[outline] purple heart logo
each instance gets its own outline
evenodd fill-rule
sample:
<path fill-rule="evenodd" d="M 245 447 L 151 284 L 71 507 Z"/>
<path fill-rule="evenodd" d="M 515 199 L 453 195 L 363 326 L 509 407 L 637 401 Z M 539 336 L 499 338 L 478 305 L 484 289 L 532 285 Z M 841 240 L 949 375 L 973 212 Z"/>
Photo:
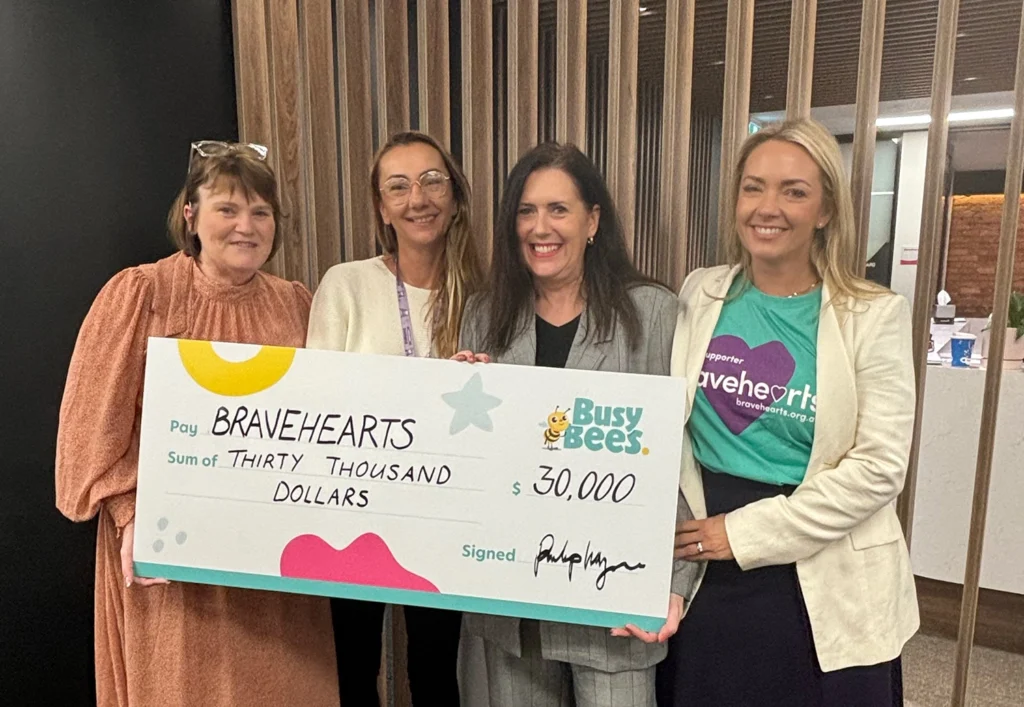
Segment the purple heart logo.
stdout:
<path fill-rule="evenodd" d="M 788 384 L 795 371 L 795 360 L 781 341 L 771 341 L 751 349 L 743 339 L 730 335 L 722 335 L 711 339 L 698 383 L 712 407 L 733 435 L 739 435 L 774 404 L 786 396 Z"/>

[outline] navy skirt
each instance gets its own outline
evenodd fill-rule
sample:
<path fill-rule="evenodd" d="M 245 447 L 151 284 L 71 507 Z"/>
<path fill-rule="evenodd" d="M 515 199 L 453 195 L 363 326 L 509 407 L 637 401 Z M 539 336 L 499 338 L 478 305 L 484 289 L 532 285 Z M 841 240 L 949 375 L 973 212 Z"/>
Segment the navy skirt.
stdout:
<path fill-rule="evenodd" d="M 772 566 L 743 572 L 735 561 L 710 561 L 703 581 L 691 607 L 669 645 L 669 656 L 658 666 L 657 691 L 659 707 L 740 706 L 744 705 L 799 707 L 889 707 L 903 704 L 900 660 L 824 673 L 818 663 L 808 618 L 794 565 Z M 795 487 L 775 486 L 702 470 L 708 516 L 726 513 L 763 498 L 792 493 Z"/>

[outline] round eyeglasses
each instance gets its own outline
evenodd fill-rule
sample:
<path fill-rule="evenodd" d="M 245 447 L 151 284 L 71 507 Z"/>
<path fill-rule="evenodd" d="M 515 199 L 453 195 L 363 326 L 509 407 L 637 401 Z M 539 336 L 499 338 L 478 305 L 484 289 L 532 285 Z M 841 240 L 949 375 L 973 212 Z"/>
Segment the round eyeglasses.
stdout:
<path fill-rule="evenodd" d="M 417 180 L 411 180 L 405 177 L 393 177 L 385 181 L 383 186 L 379 190 L 385 201 L 392 205 L 400 205 L 408 201 L 411 196 L 414 185 L 418 185 L 425 196 L 432 199 L 443 197 L 447 193 L 450 177 L 436 170 L 432 170 L 422 173 Z"/>

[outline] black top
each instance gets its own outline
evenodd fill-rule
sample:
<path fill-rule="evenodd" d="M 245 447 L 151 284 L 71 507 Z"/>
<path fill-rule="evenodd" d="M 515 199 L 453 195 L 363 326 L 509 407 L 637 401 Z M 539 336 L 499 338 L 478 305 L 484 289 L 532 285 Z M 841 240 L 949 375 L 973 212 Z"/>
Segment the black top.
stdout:
<path fill-rule="evenodd" d="M 536 355 L 535 364 L 539 366 L 564 368 L 577 331 L 581 315 L 561 326 L 554 326 L 536 314 Z"/>

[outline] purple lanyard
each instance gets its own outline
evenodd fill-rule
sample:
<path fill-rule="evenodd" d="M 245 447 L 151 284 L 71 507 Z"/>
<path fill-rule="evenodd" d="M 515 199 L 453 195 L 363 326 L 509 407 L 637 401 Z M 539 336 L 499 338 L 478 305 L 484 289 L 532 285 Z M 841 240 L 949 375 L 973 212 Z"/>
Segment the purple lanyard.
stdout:
<path fill-rule="evenodd" d="M 414 337 L 412 329 L 410 311 L 406 288 L 401 277 L 398 265 L 397 254 L 395 260 L 396 286 L 401 324 L 404 346 L 404 355 L 410 357 L 416 357 L 417 355 Z"/>

